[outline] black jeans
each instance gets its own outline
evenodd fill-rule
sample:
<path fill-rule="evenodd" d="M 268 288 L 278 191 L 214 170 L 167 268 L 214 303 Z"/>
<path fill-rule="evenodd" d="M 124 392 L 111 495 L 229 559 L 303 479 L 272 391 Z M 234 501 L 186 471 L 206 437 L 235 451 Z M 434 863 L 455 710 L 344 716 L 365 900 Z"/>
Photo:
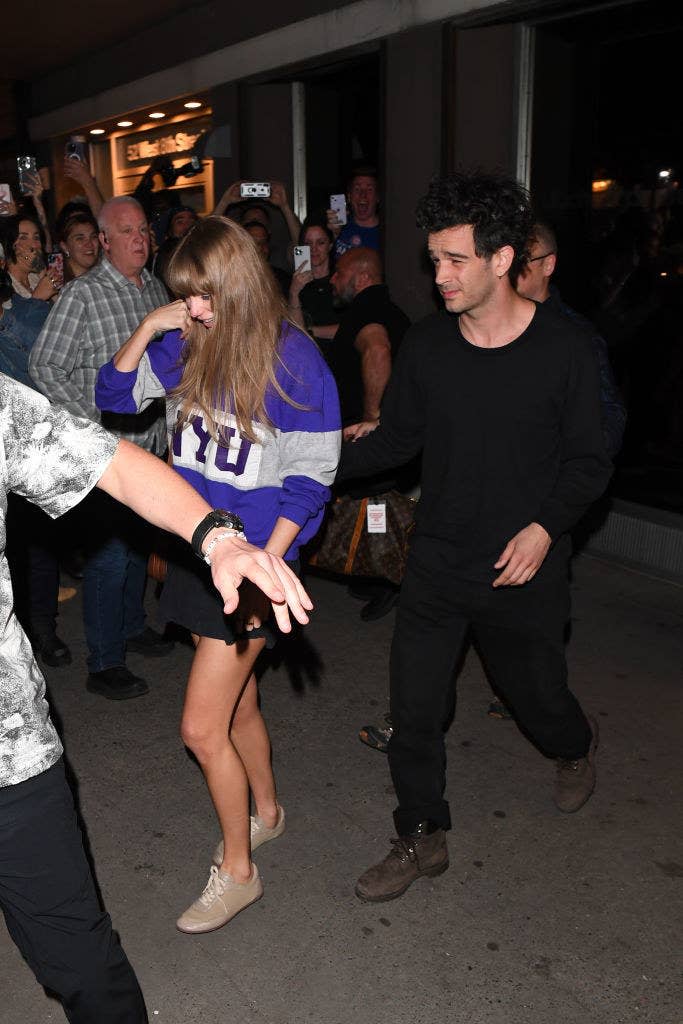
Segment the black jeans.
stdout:
<path fill-rule="evenodd" d="M 20 784 L 0 788 L 0 904 L 11 936 L 40 983 L 60 997 L 68 1020 L 74 1024 L 144 1024 L 148 1019 L 137 979 L 106 914 L 100 907 L 75 814 L 73 798 L 65 778 L 61 760 L 47 771 Z"/>
<path fill-rule="evenodd" d="M 11 572 L 16 613 L 25 631 L 33 638 L 41 634 L 49 634 L 55 632 L 58 608 L 59 574 L 59 525 L 39 508 L 18 495 L 10 494 L 8 498 L 7 541 L 7 557 Z"/>
<path fill-rule="evenodd" d="M 578 702 L 568 687 L 563 631 L 569 616 L 569 591 L 566 558 L 548 560 L 531 583 L 524 586 L 493 589 L 489 584 L 464 581 L 448 565 L 447 553 L 439 542 L 418 538 L 414 542 L 400 595 L 391 655 L 391 710 L 393 733 L 388 750 L 389 764 L 399 804 L 393 816 L 399 835 L 409 834 L 418 823 L 428 820 L 445 829 L 451 828 L 448 804 L 444 798 L 446 761 L 444 727 L 455 703 L 455 669 L 469 630 L 473 631 L 484 660 L 504 701 L 512 708 L 520 725 L 548 756 L 576 759 L 587 755 L 592 733 Z"/>

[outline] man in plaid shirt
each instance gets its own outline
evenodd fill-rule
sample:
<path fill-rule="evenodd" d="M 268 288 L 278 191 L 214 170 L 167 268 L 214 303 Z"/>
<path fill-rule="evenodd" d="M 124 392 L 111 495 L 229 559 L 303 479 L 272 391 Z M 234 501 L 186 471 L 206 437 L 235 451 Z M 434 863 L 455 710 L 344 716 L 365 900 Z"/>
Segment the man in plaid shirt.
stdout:
<path fill-rule="evenodd" d="M 105 255 L 98 265 L 66 287 L 50 313 L 30 356 L 30 373 L 37 386 L 52 402 L 62 405 L 72 413 L 93 420 L 151 452 L 162 455 L 166 448 L 166 429 L 163 403 L 157 402 L 140 415 L 101 414 L 94 402 L 94 388 L 98 369 L 109 360 L 135 330 L 146 315 L 169 302 L 163 285 L 144 268 L 150 252 L 149 226 L 141 206 L 133 198 L 121 196 L 104 203 L 99 217 L 100 241 Z M 147 693 L 147 683 L 125 666 L 126 650 L 153 657 L 167 654 L 174 646 L 145 625 L 143 599 L 146 576 L 146 548 L 142 521 L 105 494 L 98 491 L 89 498 L 83 517 L 89 551 L 84 574 L 83 602 L 85 635 L 88 647 L 88 689 L 111 699 L 127 699 Z"/>

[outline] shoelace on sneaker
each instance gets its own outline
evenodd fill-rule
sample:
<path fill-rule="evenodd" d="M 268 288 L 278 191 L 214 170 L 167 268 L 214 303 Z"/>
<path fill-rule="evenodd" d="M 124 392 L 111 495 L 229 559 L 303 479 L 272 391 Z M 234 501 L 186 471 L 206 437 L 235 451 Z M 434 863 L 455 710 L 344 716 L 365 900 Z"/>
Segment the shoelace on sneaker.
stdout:
<path fill-rule="evenodd" d="M 202 894 L 199 898 L 199 902 L 204 906 L 208 908 L 214 901 L 222 895 L 226 888 L 226 882 L 220 877 L 219 870 L 214 864 L 210 869 L 210 874 L 209 879 Z"/>

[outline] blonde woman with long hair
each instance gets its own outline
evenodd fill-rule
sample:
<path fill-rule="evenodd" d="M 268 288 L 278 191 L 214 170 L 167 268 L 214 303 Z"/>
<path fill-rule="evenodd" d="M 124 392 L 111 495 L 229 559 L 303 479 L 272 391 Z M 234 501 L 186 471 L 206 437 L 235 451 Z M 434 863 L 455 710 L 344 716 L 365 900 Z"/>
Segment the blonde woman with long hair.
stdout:
<path fill-rule="evenodd" d="M 95 397 L 99 408 L 119 413 L 138 413 L 158 397 L 167 396 L 172 433 L 173 466 L 214 508 L 236 514 L 235 530 L 242 525 L 249 541 L 294 562 L 299 547 L 317 532 L 336 470 L 340 447 L 340 415 L 335 383 L 315 344 L 287 319 L 278 287 L 249 235 L 231 220 L 211 216 L 197 224 L 180 243 L 169 264 L 167 281 L 179 300 L 148 315 L 137 330 L 99 374 Z M 265 597 L 254 586 L 243 584 L 238 612 L 226 617 L 206 565 L 193 557 L 171 563 L 159 610 L 165 618 L 189 629 L 197 642 L 182 715 L 181 735 L 203 769 L 222 832 L 205 890 L 176 923 L 181 931 L 196 933 L 217 929 L 263 894 L 262 884 L 250 852 L 284 831 L 284 811 L 278 803 L 271 765 L 269 736 L 259 708 L 253 665 L 259 653 L 274 640 Z M 249 818 L 250 792 L 256 813 Z"/>

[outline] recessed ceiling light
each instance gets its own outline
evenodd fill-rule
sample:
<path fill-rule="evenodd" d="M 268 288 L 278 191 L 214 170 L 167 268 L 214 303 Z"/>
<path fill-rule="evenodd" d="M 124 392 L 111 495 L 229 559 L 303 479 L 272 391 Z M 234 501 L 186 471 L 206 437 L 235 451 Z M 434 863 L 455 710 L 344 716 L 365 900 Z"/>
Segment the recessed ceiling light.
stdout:
<path fill-rule="evenodd" d="M 198 101 L 189 101 L 184 103 L 184 107 L 188 109 L 196 109 L 201 107 L 202 103 Z"/>
<path fill-rule="evenodd" d="M 129 120 L 123 120 L 118 122 L 117 121 L 117 126 L 123 128 L 127 127 L 131 127 L 133 124 L 133 122 Z"/>
<path fill-rule="evenodd" d="M 151 112 L 148 116 L 152 119 L 160 119 L 165 117 L 166 116 L 164 112 L 157 111 L 155 112 Z"/>
<path fill-rule="evenodd" d="M 101 128 L 95 128 L 90 130 L 90 134 L 97 135 L 105 134 L 105 130 Z"/>

